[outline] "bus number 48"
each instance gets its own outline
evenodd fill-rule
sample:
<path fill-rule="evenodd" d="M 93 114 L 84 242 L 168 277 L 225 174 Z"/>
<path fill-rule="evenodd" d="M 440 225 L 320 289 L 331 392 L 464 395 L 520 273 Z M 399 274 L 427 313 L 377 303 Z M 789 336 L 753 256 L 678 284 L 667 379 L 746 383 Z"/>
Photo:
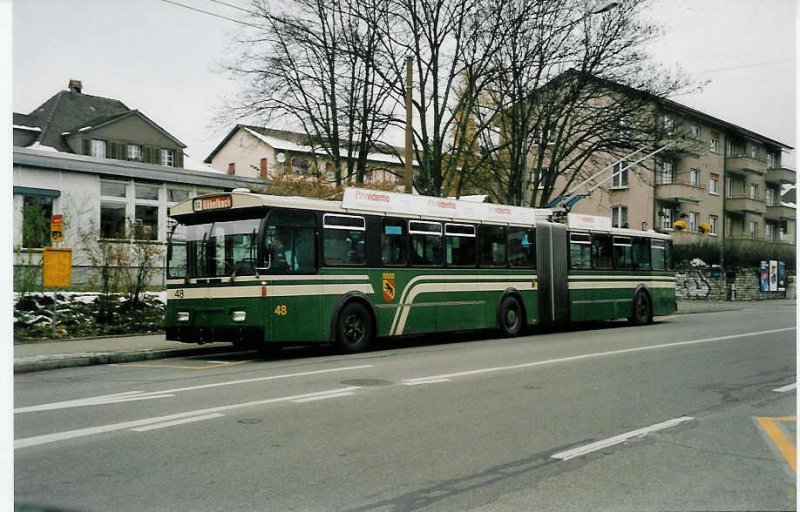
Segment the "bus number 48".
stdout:
<path fill-rule="evenodd" d="M 283 316 L 287 315 L 287 306 L 285 305 L 277 305 L 274 311 L 275 314 L 279 316 Z"/>

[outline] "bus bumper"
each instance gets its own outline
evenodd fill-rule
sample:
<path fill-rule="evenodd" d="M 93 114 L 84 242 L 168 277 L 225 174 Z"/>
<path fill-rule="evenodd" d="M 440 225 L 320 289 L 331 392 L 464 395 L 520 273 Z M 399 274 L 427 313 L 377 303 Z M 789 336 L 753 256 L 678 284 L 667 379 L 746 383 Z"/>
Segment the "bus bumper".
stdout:
<path fill-rule="evenodd" d="M 174 326 L 166 328 L 166 340 L 175 341 L 186 343 L 201 344 L 213 342 L 254 343 L 264 343 L 264 328 L 261 326 L 215 326 L 202 327 L 186 326 Z"/>

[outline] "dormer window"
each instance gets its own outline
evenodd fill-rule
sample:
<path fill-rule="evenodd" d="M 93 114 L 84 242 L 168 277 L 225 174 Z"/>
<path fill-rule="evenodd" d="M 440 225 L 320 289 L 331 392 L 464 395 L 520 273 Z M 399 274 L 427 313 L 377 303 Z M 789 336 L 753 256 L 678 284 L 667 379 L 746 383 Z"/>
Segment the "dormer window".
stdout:
<path fill-rule="evenodd" d="M 137 161 L 141 160 L 142 156 L 142 146 L 133 144 L 127 144 L 127 160 L 133 160 Z"/>
<path fill-rule="evenodd" d="M 161 157 L 161 165 L 170 167 L 174 167 L 174 151 L 169 149 L 161 149 L 160 153 Z"/>
<path fill-rule="evenodd" d="M 90 148 L 90 153 L 92 157 L 101 158 L 106 158 L 106 141 L 94 139 L 92 138 Z"/>

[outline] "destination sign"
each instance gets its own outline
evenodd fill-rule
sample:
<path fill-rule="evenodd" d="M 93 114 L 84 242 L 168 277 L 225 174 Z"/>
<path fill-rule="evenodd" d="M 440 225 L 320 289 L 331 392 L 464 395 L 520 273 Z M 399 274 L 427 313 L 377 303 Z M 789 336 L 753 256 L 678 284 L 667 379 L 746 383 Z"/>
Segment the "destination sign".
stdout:
<path fill-rule="evenodd" d="M 193 201 L 193 212 L 203 211 L 214 210 L 231 208 L 233 204 L 232 195 L 221 195 L 219 196 L 201 198 L 195 198 Z"/>

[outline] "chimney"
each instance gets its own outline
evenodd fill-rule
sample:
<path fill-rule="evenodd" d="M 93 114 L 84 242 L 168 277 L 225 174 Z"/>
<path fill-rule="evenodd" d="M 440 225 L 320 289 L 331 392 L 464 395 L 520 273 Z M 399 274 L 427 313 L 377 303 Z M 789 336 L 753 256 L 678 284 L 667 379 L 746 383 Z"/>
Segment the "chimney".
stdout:
<path fill-rule="evenodd" d="M 80 80 L 70 79 L 68 87 L 70 92 L 80 94 L 82 90 L 82 83 Z"/>

